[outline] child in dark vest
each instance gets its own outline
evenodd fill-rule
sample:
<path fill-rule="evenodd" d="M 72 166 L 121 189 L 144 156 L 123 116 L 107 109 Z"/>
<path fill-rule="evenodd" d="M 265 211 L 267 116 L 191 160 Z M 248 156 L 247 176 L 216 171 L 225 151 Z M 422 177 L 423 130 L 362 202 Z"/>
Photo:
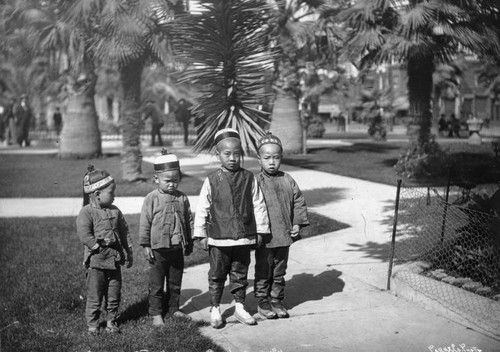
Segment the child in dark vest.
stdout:
<path fill-rule="evenodd" d="M 258 301 L 258 312 L 264 317 L 268 319 L 288 317 L 288 313 L 282 302 L 284 298 L 285 279 L 290 245 L 299 238 L 301 228 L 309 224 L 305 200 L 298 186 L 290 175 L 279 170 L 283 156 L 283 148 L 280 139 L 269 133 L 260 139 L 257 149 L 261 171 L 257 179 L 266 201 L 271 229 L 271 234 L 255 251 L 255 257 L 256 261 L 255 268 L 254 293 Z"/>
<path fill-rule="evenodd" d="M 239 133 L 235 129 L 227 128 L 216 133 L 214 142 L 217 156 L 221 164 L 221 168 L 209 174 L 202 187 L 198 202 L 194 227 L 194 237 L 200 239 L 202 248 L 208 249 L 210 265 L 209 274 L 209 289 L 212 308 L 210 316 L 212 328 L 220 328 L 223 324 L 220 308 L 220 304 L 226 278 L 229 273 L 230 279 L 230 289 L 235 301 L 235 308 L 234 317 L 242 323 L 249 325 L 255 325 L 256 321 L 245 309 L 244 305 L 248 283 L 247 278 L 251 248 L 255 246 L 257 236 L 264 237 L 269 233 L 269 222 L 265 202 L 261 191 L 252 173 L 240 167 L 243 152 Z"/>
<path fill-rule="evenodd" d="M 128 226 L 120 210 L 112 204 L 114 200 L 116 184 L 108 172 L 104 170 L 96 170 L 90 165 L 83 182 L 84 196 L 83 208 L 81 209 L 76 221 L 78 235 L 84 247 L 84 265 L 87 269 L 86 277 L 87 287 L 87 297 L 85 313 L 89 334 L 95 335 L 99 334 L 100 316 L 101 303 L 106 302 L 107 319 L 106 332 L 116 333 L 121 332 L 116 323 L 121 296 L 122 277 L 120 266 L 126 264 L 127 268 L 131 267 L 133 263 L 132 246 Z"/>
<path fill-rule="evenodd" d="M 175 317 L 187 317 L 184 313 L 179 310 L 179 303 L 184 265 L 184 256 L 190 255 L 193 249 L 192 236 L 193 219 L 188 198 L 185 194 L 177 189 L 181 176 L 179 161 L 175 155 L 168 154 L 164 148 L 161 155 L 154 160 L 154 182 L 159 186 L 145 197 L 141 212 L 139 231 L 139 245 L 143 247 L 144 253 L 149 265 L 149 313 L 153 318 L 153 326 L 164 326 L 163 315 L 167 312 Z M 165 279 L 167 283 L 167 291 L 163 292 Z M 163 302 L 168 306 L 164 307 Z"/>

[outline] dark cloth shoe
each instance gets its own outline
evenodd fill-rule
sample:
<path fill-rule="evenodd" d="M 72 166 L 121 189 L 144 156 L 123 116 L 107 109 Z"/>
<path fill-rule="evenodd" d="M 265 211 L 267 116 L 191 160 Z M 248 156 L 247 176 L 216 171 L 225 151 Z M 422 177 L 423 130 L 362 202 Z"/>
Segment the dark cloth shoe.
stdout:
<path fill-rule="evenodd" d="M 91 336 L 95 336 L 99 335 L 100 332 L 98 327 L 89 327 L 87 333 L 87 334 Z"/>
<path fill-rule="evenodd" d="M 261 300 L 258 304 L 258 313 L 267 319 L 273 319 L 277 318 L 277 314 L 273 310 L 271 304 L 266 300 Z"/>
<path fill-rule="evenodd" d="M 106 332 L 111 333 L 119 333 L 121 332 L 120 328 L 116 325 L 116 323 L 111 321 L 107 321 L 106 330 Z"/>
<path fill-rule="evenodd" d="M 278 317 L 279 318 L 287 318 L 290 316 L 289 315 L 286 309 L 283 305 L 280 300 L 274 299 L 271 302 L 272 309 L 276 314 Z"/>
<path fill-rule="evenodd" d="M 173 311 L 172 316 L 175 318 L 190 319 L 190 317 L 186 314 L 179 310 L 178 310 L 174 312 Z"/>

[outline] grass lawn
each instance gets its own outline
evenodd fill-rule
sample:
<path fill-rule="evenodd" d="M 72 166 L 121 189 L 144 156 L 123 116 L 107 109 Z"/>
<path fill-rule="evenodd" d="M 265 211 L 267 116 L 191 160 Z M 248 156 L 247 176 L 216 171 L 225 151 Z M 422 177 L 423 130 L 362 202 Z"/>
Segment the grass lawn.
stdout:
<path fill-rule="evenodd" d="M 10 155 L 0 155 L 0 197 L 6 198 L 13 197 L 81 197 L 83 177 L 87 170 L 88 163 L 94 165 L 96 169 L 105 169 L 115 178 L 117 185 L 116 197 L 129 196 L 141 196 L 145 195 L 155 188 L 152 179 L 152 164 L 143 162 L 142 167 L 143 173 L 150 178 L 147 182 L 137 183 L 128 183 L 122 179 L 120 156 L 116 155 L 87 160 L 74 160 L 58 159 L 56 155 Z M 188 175 L 184 175 L 181 188 L 186 194 L 191 195 L 199 194 L 203 181 Z"/>
<path fill-rule="evenodd" d="M 0 299 L 0 351 L 137 351 L 143 350 L 156 351 L 223 351 L 218 346 L 200 334 L 198 328 L 205 323 L 176 319 L 168 319 L 165 329 L 153 329 L 147 313 L 147 279 L 146 273 L 147 264 L 139 249 L 135 247 L 135 262 L 132 268 L 123 270 L 123 282 L 120 324 L 123 334 L 117 335 L 104 334 L 96 338 L 87 337 L 84 314 L 86 291 L 85 286 L 85 270 L 82 265 L 83 249 L 77 237 L 74 217 L 3 219 L 0 223 Z M 346 226 L 317 214 L 310 214 L 312 226 L 301 237 L 307 237 L 337 230 Z M 207 262 L 207 253 L 196 246 L 193 254 L 186 258 L 186 266 Z M 138 236 L 139 215 L 126 215 L 132 235 Z"/>
<path fill-rule="evenodd" d="M 403 177 L 397 175 L 394 167 L 399 157 L 406 149 L 408 142 L 401 141 L 393 142 L 380 142 L 367 140 L 361 141 L 353 141 L 353 145 L 309 149 L 308 155 L 293 155 L 285 157 L 284 163 L 300 167 L 337 174 L 390 185 L 396 185 L 398 179 Z M 493 149 L 488 143 L 478 146 L 471 145 L 464 143 L 448 143 L 441 146 L 449 153 L 453 161 L 457 166 L 456 171 L 457 179 L 466 179 L 474 183 L 488 183 L 497 182 L 500 178 L 500 161 L 495 159 Z M 425 178 L 417 179 L 404 179 L 403 185 L 410 186 L 430 185 L 437 186 L 446 184 L 447 177 L 439 179 L 429 179 Z"/>

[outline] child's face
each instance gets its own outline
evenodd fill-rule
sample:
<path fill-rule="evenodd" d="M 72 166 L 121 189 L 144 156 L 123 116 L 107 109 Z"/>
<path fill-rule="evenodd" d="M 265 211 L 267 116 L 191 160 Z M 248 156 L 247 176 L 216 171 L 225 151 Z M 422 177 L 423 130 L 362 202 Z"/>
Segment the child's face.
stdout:
<path fill-rule="evenodd" d="M 241 142 L 237 139 L 230 138 L 222 141 L 217 145 L 216 154 L 220 161 L 222 166 L 229 171 L 237 171 L 240 166 L 241 157 L 242 153 L 241 146 Z"/>
<path fill-rule="evenodd" d="M 176 170 L 171 171 L 167 171 L 160 173 L 155 174 L 154 177 L 155 183 L 157 183 L 160 190 L 165 193 L 173 193 L 177 188 L 180 181 L 180 172 Z"/>
<path fill-rule="evenodd" d="M 281 147 L 276 144 L 264 144 L 259 150 L 259 162 L 261 166 L 265 173 L 272 175 L 278 172 L 280 167 L 283 156 Z"/>
<path fill-rule="evenodd" d="M 113 182 L 105 188 L 100 190 L 96 191 L 96 198 L 98 201 L 100 206 L 104 208 L 107 207 L 112 206 L 110 205 L 114 202 L 115 196 L 115 194 L 116 184 Z"/>

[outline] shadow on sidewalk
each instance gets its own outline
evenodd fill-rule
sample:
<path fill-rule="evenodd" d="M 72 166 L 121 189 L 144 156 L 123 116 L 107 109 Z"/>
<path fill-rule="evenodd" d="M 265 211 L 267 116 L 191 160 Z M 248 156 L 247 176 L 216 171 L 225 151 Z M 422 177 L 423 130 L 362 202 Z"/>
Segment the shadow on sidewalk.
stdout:
<path fill-rule="evenodd" d="M 309 273 L 303 273 L 294 275 L 286 281 L 285 298 L 284 303 L 287 308 L 291 309 L 303 303 L 311 301 L 319 301 L 338 292 L 342 292 L 345 285 L 344 281 L 338 277 L 342 276 L 342 272 L 335 270 L 329 270 L 316 275 Z M 210 293 L 207 291 L 200 294 L 200 291 L 195 289 L 182 290 L 182 296 L 185 301 L 192 300 L 181 308 L 184 313 L 189 314 L 210 307 Z M 224 286 L 224 293 L 222 297 L 221 304 L 231 306 L 222 312 L 223 319 L 228 319 L 234 312 L 233 298 L 228 285 Z M 251 315 L 257 313 L 257 300 L 254 296 L 254 292 L 252 289 L 246 296 L 245 306 Z M 248 280 L 248 287 L 253 287 L 254 280 Z"/>
<path fill-rule="evenodd" d="M 343 291 L 345 284 L 341 278 L 342 272 L 332 269 L 316 275 L 309 273 L 304 273 L 293 275 L 286 283 L 285 296 L 286 294 L 285 304 L 289 309 L 293 308 L 303 303 L 311 301 L 318 301 L 324 298 Z"/>
<path fill-rule="evenodd" d="M 365 253 L 364 258 L 371 258 L 381 260 L 385 262 L 388 261 L 390 252 L 390 242 L 384 243 L 380 243 L 369 241 L 363 244 L 353 243 L 348 243 L 348 245 L 355 248 L 346 250 L 346 251 L 351 252 L 361 252 Z"/>

